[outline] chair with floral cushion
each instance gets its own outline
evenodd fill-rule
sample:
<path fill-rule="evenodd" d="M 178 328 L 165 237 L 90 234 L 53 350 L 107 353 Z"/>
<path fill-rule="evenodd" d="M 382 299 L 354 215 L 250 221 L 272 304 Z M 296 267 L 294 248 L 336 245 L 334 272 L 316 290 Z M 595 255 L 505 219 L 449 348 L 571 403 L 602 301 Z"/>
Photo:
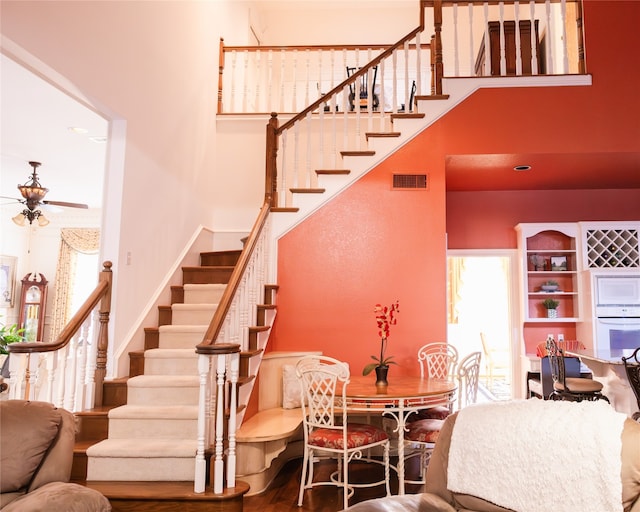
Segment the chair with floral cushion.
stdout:
<path fill-rule="evenodd" d="M 311 355 L 300 359 L 296 366 L 296 373 L 301 382 L 304 432 L 304 452 L 298 506 L 302 506 L 305 490 L 320 485 L 333 485 L 342 487 L 344 508 L 348 508 L 348 501 L 356 487 L 372 487 L 380 485 L 386 485 L 386 494 L 390 496 L 389 477 L 389 437 L 385 431 L 377 427 L 366 424 L 352 423 L 348 421 L 346 401 L 346 388 L 350 378 L 350 372 L 347 364 L 327 356 Z M 384 478 L 378 481 L 363 483 L 349 483 L 349 462 L 355 459 L 378 464 L 382 463 L 384 467 Z M 336 458 L 339 469 L 328 480 L 314 481 L 313 464 L 320 458 Z M 382 460 L 368 458 L 364 452 L 377 447 L 382 448 Z"/>
<path fill-rule="evenodd" d="M 440 418 L 436 416 L 429 418 L 429 409 L 420 412 L 422 417 L 407 424 L 408 429 L 405 435 L 405 439 L 408 444 L 418 448 L 407 457 L 420 456 L 420 480 L 406 480 L 407 483 L 421 484 L 430 455 L 440 434 L 441 429 L 448 414 Z M 456 368 L 456 377 L 458 386 L 457 395 L 457 411 L 476 402 L 481 362 L 481 352 L 477 351 L 469 354 L 462 359 Z M 433 408 L 436 410 L 449 409 L 443 406 Z"/>

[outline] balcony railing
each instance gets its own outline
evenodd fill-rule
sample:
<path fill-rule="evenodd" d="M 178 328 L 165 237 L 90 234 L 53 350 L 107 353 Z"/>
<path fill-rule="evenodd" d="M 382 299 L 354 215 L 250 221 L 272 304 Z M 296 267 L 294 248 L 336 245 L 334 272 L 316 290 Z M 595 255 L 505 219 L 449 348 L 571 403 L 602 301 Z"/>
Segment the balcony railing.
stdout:
<path fill-rule="evenodd" d="M 332 110 L 357 112 L 349 96 L 371 87 L 372 109 L 378 112 L 396 112 L 411 108 L 411 91 L 415 82 L 415 95 L 441 94 L 440 82 L 443 77 L 508 76 L 575 74 L 585 72 L 582 26 L 581 0 L 507 0 L 496 2 L 457 0 L 422 0 L 420 24 L 414 39 L 399 45 L 276 46 L 226 46 L 220 41 L 220 70 L 218 96 L 218 112 L 225 114 L 254 113 L 299 113 L 315 101 L 326 98 L 313 113 Z M 375 69 L 351 81 L 352 74 L 393 46 L 392 58 L 386 59 Z M 336 88 L 335 101 L 327 94 Z"/>

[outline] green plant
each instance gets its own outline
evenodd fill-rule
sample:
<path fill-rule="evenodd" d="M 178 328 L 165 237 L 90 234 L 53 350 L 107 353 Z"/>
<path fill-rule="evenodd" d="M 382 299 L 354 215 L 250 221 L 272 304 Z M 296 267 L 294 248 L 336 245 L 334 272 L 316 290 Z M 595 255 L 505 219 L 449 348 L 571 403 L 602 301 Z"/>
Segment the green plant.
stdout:
<path fill-rule="evenodd" d="M 555 300 L 551 298 L 546 298 L 542 303 L 543 307 L 547 309 L 556 309 L 559 305 L 559 301 Z"/>
<path fill-rule="evenodd" d="M 376 362 L 367 364 L 364 368 L 362 374 L 367 375 L 378 366 L 387 366 L 391 364 L 398 364 L 393 360 L 393 356 L 385 357 L 385 352 L 387 343 L 387 339 L 390 333 L 390 325 L 395 325 L 397 321 L 394 314 L 399 313 L 399 301 L 396 301 L 389 307 L 378 304 L 375 305 L 374 311 L 381 341 L 379 357 L 372 355 L 371 358 Z"/>
<path fill-rule="evenodd" d="M 22 333 L 24 332 L 24 328 L 18 328 L 17 324 L 14 324 L 7 326 L 3 324 L 0 327 L 0 354 L 5 354 L 5 355 L 9 353 L 7 348 L 9 344 L 23 341 Z"/>

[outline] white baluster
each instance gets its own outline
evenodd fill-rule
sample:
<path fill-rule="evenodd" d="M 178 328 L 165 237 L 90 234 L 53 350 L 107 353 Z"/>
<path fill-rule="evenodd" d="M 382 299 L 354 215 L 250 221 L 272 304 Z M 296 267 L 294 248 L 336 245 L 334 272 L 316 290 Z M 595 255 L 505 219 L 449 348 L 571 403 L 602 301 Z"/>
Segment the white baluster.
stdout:
<path fill-rule="evenodd" d="M 546 38 L 546 53 L 548 61 L 547 74 L 551 74 L 555 73 L 554 59 L 551 46 L 551 41 L 552 43 L 554 37 L 553 28 L 551 24 L 551 7 L 550 0 L 546 0 L 545 3 L 546 21 L 548 33 Z"/>
<path fill-rule="evenodd" d="M 228 426 L 228 444 L 227 467 L 227 485 L 230 489 L 235 487 L 236 462 L 236 448 L 237 412 L 237 385 L 239 374 L 239 353 L 230 354 L 229 359 L 230 402 L 229 407 L 230 412 Z"/>
<path fill-rule="evenodd" d="M 504 2 L 499 2 L 499 15 L 500 37 L 500 76 L 506 76 L 506 43 L 505 39 L 504 18 Z"/>
<path fill-rule="evenodd" d="M 563 62 L 563 66 L 562 73 L 566 75 L 569 71 L 568 48 L 567 36 L 566 27 L 566 0 L 561 0 L 561 18 L 562 36 Z"/>
<path fill-rule="evenodd" d="M 224 462 L 223 460 L 224 450 L 224 399 L 225 367 L 225 357 L 220 355 L 216 357 L 216 400 L 215 433 L 214 458 L 214 493 L 218 494 L 223 492 L 223 488 Z"/>
<path fill-rule="evenodd" d="M 86 369 L 85 386 L 85 396 L 84 409 L 92 409 L 95 401 L 95 376 L 97 356 L 97 351 L 99 323 L 98 315 L 96 310 L 94 310 L 91 317 L 91 329 L 90 338 L 91 342 L 88 346 L 88 357 Z"/>
<path fill-rule="evenodd" d="M 71 338 L 69 345 L 69 350 L 67 354 L 67 366 L 68 370 L 65 376 L 66 380 L 65 385 L 66 390 L 65 393 L 64 407 L 68 410 L 73 410 L 75 395 L 75 386 L 77 370 L 76 364 L 78 339 L 78 333 Z"/>
<path fill-rule="evenodd" d="M 260 99 L 261 90 L 260 86 L 262 74 L 262 68 L 261 70 L 262 62 L 261 53 L 259 49 L 255 53 L 255 75 L 257 79 L 255 80 L 256 84 L 255 89 L 255 105 L 253 111 L 256 112 L 260 112 L 261 98 Z"/>
<path fill-rule="evenodd" d="M 421 31 L 416 36 L 416 95 L 421 94 L 422 88 L 421 74 L 422 66 L 421 62 L 422 58 L 421 39 Z M 412 104 L 412 109 L 414 106 Z"/>
<path fill-rule="evenodd" d="M 45 401 L 54 404 L 54 391 L 55 381 L 56 359 L 57 351 L 53 352 L 49 352 L 45 354 L 45 365 L 47 377 L 46 392 L 46 396 Z"/>
<path fill-rule="evenodd" d="M 197 426 L 197 447 L 195 465 L 194 493 L 204 493 L 206 485 L 206 464 L 205 457 L 206 425 L 207 421 L 206 408 L 207 385 L 210 359 L 209 356 L 200 354 L 198 358 L 199 390 L 198 415 Z"/>
<path fill-rule="evenodd" d="M 296 123 L 293 128 L 294 138 L 294 153 L 293 160 L 294 158 L 293 167 L 293 187 L 298 188 L 302 186 L 300 179 L 300 123 Z"/>
<path fill-rule="evenodd" d="M 305 117 L 306 133 L 306 144 L 305 173 L 305 182 L 307 187 L 312 187 L 311 170 L 311 157 L 312 159 L 311 150 L 311 112 L 308 112 Z"/>
<path fill-rule="evenodd" d="M 279 111 L 284 111 L 285 84 L 285 66 L 287 57 L 284 48 L 280 52 L 281 63 L 280 70 L 280 92 Z"/>
<path fill-rule="evenodd" d="M 521 42 L 520 19 L 519 6 L 519 2 L 520 1 L 516 0 L 514 4 L 515 42 L 515 55 L 516 75 L 522 75 L 523 71 L 522 57 Z"/>
<path fill-rule="evenodd" d="M 56 399 L 55 404 L 59 407 L 64 407 L 66 391 L 66 373 L 68 357 L 69 345 L 66 346 L 57 351 L 56 391 Z"/>
<path fill-rule="evenodd" d="M 292 112 L 297 112 L 297 97 L 296 99 L 297 93 L 297 58 L 298 50 L 293 50 L 293 59 L 292 78 L 293 82 L 292 95 L 292 105 L 291 103 Z"/>
<path fill-rule="evenodd" d="M 487 76 L 491 76 L 491 51 L 489 35 L 489 27 L 488 6 L 488 2 L 485 1 L 483 5 L 484 21 L 484 46 L 485 50 L 484 75 Z"/>
<path fill-rule="evenodd" d="M 473 34 L 474 34 L 473 26 L 474 4 L 470 2 L 468 5 L 469 27 L 469 75 L 473 75 L 475 67 L 474 56 L 475 55 L 474 40 Z M 488 50 L 485 46 L 485 61 L 488 57 Z"/>
<path fill-rule="evenodd" d="M 267 74 L 267 112 L 273 112 L 273 50 L 269 50 L 267 56 L 268 63 Z"/>
<path fill-rule="evenodd" d="M 304 104 L 306 108 L 310 103 L 310 90 L 309 92 L 310 84 L 310 50 L 307 48 L 305 51 L 306 78 L 305 81 L 305 102 Z M 296 106 L 295 112 L 300 109 Z"/>
<path fill-rule="evenodd" d="M 397 49 L 392 50 L 392 112 L 395 113 L 397 112 L 397 103 L 398 105 L 397 98 Z"/>
<path fill-rule="evenodd" d="M 454 2 L 453 7 L 454 43 L 454 72 L 456 77 L 460 76 L 459 57 L 459 53 L 458 49 L 459 45 L 458 30 L 458 4 Z"/>
<path fill-rule="evenodd" d="M 234 49 L 231 53 L 231 65 L 232 71 L 231 69 L 230 104 L 230 112 L 236 112 L 237 108 L 235 104 L 236 80 L 237 80 L 236 71 L 237 57 L 237 53 Z"/>
<path fill-rule="evenodd" d="M 403 48 L 404 58 L 404 95 L 405 113 L 408 113 L 410 109 L 409 100 L 410 93 L 409 92 L 410 88 L 409 81 L 409 68 L 408 70 L 409 56 L 408 54 L 409 50 L 409 46 L 408 41 L 405 41 Z"/>
<path fill-rule="evenodd" d="M 291 206 L 290 199 L 290 195 L 288 192 L 288 181 L 287 176 L 288 172 L 287 165 L 287 161 L 286 157 L 288 153 L 288 147 L 287 138 L 289 129 L 282 131 L 281 138 L 282 145 L 281 150 L 282 156 L 281 167 L 281 171 L 279 174 L 279 180 L 281 185 L 279 189 L 279 197 L 285 197 L 285 206 Z"/>
<path fill-rule="evenodd" d="M 346 149 L 348 146 L 348 132 L 349 134 L 348 125 L 348 111 L 350 107 L 348 102 L 349 90 L 349 86 L 345 85 L 343 89 L 343 149 Z"/>
<path fill-rule="evenodd" d="M 248 51 L 245 50 L 243 53 L 244 65 L 243 80 L 242 107 L 241 112 L 247 112 L 247 106 L 249 90 L 248 89 L 248 78 L 249 56 Z"/>
<path fill-rule="evenodd" d="M 380 120 L 379 131 L 384 133 L 385 129 L 385 121 L 386 117 L 385 106 L 385 65 L 386 59 L 384 59 L 379 63 L 380 79 L 380 87 L 379 102 Z"/>
<path fill-rule="evenodd" d="M 530 0 L 530 20 L 531 28 L 530 32 L 531 48 L 531 63 L 532 75 L 537 75 L 539 72 L 538 66 L 537 49 L 537 36 L 535 14 L 535 0 Z"/>

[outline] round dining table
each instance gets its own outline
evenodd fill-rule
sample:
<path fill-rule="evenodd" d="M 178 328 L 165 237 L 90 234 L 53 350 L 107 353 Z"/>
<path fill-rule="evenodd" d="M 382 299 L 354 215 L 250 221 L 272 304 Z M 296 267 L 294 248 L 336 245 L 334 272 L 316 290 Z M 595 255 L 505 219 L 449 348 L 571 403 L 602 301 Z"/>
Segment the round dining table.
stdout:
<path fill-rule="evenodd" d="M 397 432 L 397 453 L 398 457 L 397 470 L 399 484 L 398 489 L 398 494 L 405 494 L 405 465 L 404 461 L 405 447 L 404 435 L 406 428 L 407 419 L 418 410 L 450 404 L 454 397 L 457 386 L 456 381 L 445 379 L 436 379 L 422 378 L 418 376 L 396 375 L 390 375 L 388 386 L 375 386 L 375 376 L 351 376 L 346 391 L 346 400 L 349 411 L 355 413 L 378 414 L 390 417 L 395 420 L 394 432 Z"/>

